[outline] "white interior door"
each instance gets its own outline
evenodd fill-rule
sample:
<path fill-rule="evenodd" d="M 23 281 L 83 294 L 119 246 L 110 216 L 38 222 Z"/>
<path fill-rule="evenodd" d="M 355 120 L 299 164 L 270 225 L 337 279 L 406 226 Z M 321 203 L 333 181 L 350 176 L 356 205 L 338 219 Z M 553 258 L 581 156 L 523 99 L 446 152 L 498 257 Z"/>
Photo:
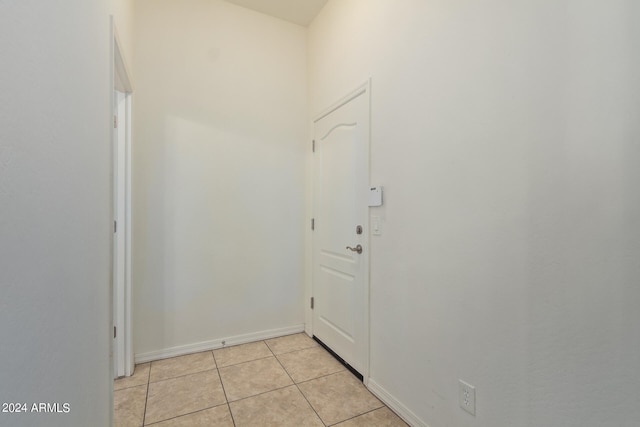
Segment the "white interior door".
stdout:
<path fill-rule="evenodd" d="M 348 96 L 315 121 L 315 150 L 313 258 L 313 334 L 367 379 L 368 371 L 368 213 L 367 198 L 369 167 L 369 85 L 367 84 Z"/>

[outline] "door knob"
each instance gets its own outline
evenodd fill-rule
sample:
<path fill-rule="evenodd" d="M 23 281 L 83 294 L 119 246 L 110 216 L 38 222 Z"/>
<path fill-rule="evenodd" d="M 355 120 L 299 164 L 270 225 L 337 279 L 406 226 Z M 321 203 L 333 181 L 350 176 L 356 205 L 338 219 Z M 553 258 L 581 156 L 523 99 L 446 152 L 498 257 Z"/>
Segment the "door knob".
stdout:
<path fill-rule="evenodd" d="M 363 252 L 363 249 L 361 245 L 359 243 L 355 248 L 348 246 L 345 248 L 347 249 L 357 253 L 360 254 Z"/>

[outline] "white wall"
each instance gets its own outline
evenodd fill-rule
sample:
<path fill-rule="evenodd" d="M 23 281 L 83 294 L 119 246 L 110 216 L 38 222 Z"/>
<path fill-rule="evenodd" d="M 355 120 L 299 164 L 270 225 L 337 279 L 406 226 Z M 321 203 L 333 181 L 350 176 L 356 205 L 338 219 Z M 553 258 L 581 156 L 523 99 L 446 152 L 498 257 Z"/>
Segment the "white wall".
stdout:
<path fill-rule="evenodd" d="M 110 73 L 110 2 L 75 0 L 47 2 L 29 0 L 13 1 L 0 1 L 0 91 L 3 101 L 0 108 L 0 402 L 23 402 L 31 409 L 32 403 L 69 403 L 69 414 L 9 414 L 0 412 L 0 426 L 110 426 L 112 390 L 111 364 L 109 359 L 111 326 L 110 298 L 112 214 L 111 208 Z"/>
<path fill-rule="evenodd" d="M 127 67 L 127 71 L 131 80 L 134 80 L 133 65 L 132 57 L 133 53 L 134 10 L 134 0 L 111 0 L 112 4 L 112 16 L 113 14 L 118 37 Z"/>
<path fill-rule="evenodd" d="M 169 349 L 263 331 L 298 326 L 304 324 L 303 292 L 304 216 L 304 154 L 307 110 L 306 83 L 306 29 L 222 1 L 198 0 L 140 0 L 136 2 L 135 59 L 136 88 L 133 157 L 133 231 L 134 346 L 136 354 L 158 354 Z"/>
<path fill-rule="evenodd" d="M 382 236 L 371 238 L 371 382 L 429 426 L 636 426 L 640 417 L 635 391 L 640 380 L 640 309 L 640 191 L 640 92 L 639 5 L 632 1 L 438 1 L 330 0 L 309 30 L 310 113 L 314 114 L 372 76 L 372 184 L 385 187 L 385 205 L 371 212 L 382 217 Z M 477 414 L 474 418 L 458 408 L 457 381 L 460 377 L 477 387 Z"/>

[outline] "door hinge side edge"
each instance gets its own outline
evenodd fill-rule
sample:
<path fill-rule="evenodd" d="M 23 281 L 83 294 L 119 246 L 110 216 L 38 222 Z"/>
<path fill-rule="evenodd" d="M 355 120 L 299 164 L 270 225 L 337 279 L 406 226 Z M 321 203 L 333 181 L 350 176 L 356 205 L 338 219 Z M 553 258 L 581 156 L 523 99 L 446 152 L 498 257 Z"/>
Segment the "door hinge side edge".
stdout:
<path fill-rule="evenodd" d="M 311 229 L 312 231 L 315 230 L 315 218 L 312 218 L 311 221 Z"/>
<path fill-rule="evenodd" d="M 311 297 L 310 300 L 310 308 L 313 309 L 314 309 L 314 297 Z"/>

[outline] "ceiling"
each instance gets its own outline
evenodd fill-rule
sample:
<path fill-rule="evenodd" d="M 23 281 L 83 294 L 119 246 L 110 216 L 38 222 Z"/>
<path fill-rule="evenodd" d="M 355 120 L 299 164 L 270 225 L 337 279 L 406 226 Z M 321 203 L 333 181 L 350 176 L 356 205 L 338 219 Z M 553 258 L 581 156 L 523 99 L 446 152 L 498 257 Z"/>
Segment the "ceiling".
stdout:
<path fill-rule="evenodd" d="M 226 0 L 226 1 L 278 18 L 303 26 L 308 26 L 328 0 Z"/>

